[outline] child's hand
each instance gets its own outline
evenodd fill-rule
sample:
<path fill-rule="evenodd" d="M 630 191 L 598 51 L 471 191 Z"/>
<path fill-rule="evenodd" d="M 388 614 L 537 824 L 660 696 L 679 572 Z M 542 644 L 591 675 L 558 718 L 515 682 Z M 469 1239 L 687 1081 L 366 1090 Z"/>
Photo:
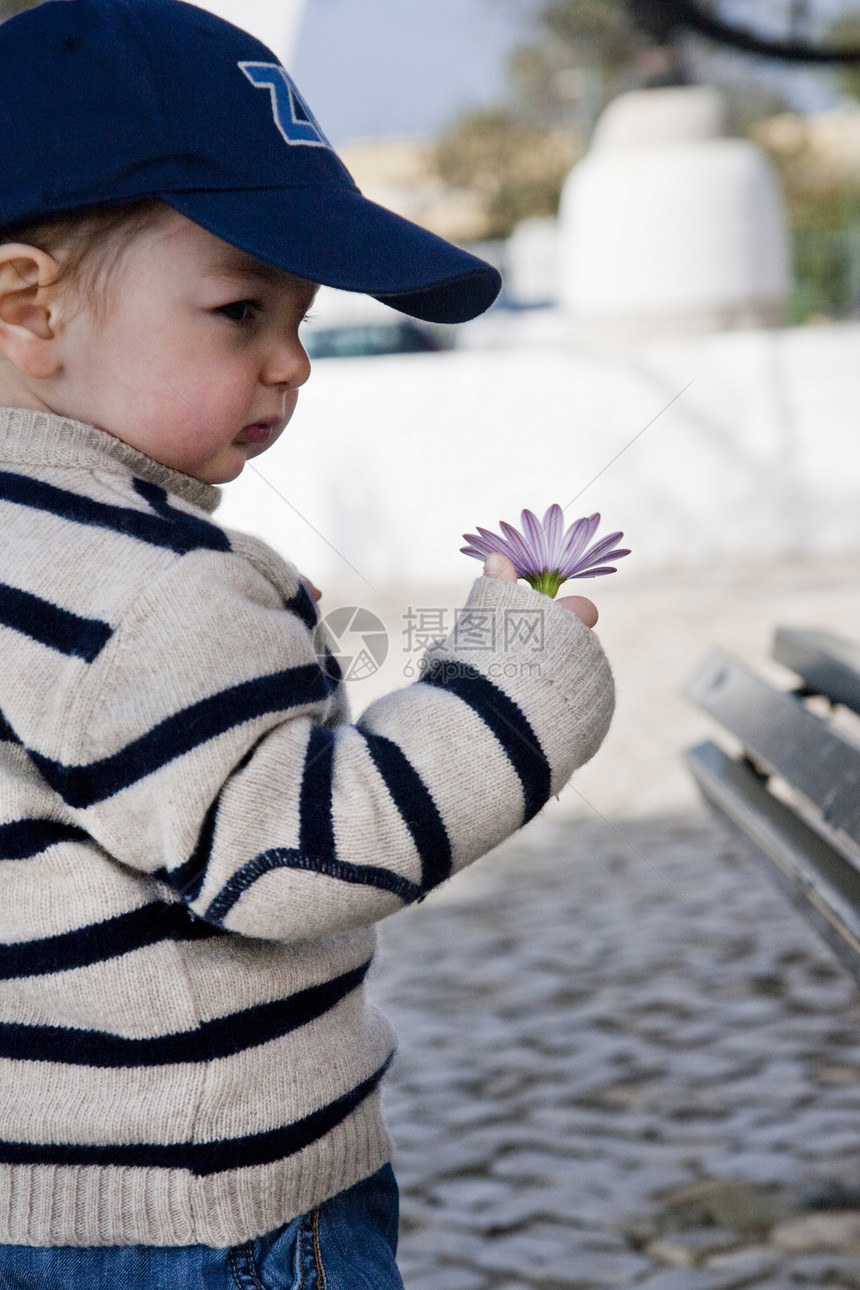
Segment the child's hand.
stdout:
<path fill-rule="evenodd" d="M 322 597 L 321 591 L 306 577 L 302 577 L 301 581 L 307 591 L 311 597 L 315 605 L 319 603 Z"/>
<path fill-rule="evenodd" d="M 598 622 L 598 611 L 593 602 L 583 596 L 567 596 L 558 599 L 556 603 L 560 604 L 580 618 L 590 629 Z M 513 564 L 507 557 L 500 553 L 490 553 L 484 563 L 484 576 L 509 581 L 517 581 L 517 575 Z"/>

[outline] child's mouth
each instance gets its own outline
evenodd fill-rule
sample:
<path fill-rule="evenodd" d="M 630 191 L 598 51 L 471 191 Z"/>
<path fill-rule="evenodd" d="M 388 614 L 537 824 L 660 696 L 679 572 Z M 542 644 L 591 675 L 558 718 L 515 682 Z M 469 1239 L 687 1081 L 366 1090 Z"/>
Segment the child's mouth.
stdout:
<path fill-rule="evenodd" d="M 241 433 L 240 441 L 248 443 L 259 443 L 267 441 L 271 436 L 273 427 L 270 423 L 256 423 L 251 425 L 244 427 Z"/>

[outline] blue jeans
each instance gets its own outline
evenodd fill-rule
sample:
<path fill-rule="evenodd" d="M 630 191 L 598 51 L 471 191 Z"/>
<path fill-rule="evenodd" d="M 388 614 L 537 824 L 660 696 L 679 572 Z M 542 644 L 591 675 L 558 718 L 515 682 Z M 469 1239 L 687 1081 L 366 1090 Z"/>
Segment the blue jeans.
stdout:
<path fill-rule="evenodd" d="M 133 1290 L 404 1290 L 395 1262 L 398 1226 L 398 1189 L 390 1164 L 379 1172 L 273 1232 L 223 1250 L 204 1246 L 52 1247 L 0 1246 L 0 1290 Z"/>

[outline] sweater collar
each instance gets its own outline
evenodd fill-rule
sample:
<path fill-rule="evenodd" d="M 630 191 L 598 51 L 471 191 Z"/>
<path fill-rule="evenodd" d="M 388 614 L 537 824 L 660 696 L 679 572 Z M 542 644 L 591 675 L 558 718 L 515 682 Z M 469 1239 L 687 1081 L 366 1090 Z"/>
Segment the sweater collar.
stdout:
<path fill-rule="evenodd" d="M 27 466 L 48 466 L 94 468 L 132 474 L 158 485 L 211 514 L 221 501 L 221 489 L 168 467 L 133 448 L 108 433 L 88 424 L 49 413 L 20 408 L 0 407 L 0 461 Z"/>

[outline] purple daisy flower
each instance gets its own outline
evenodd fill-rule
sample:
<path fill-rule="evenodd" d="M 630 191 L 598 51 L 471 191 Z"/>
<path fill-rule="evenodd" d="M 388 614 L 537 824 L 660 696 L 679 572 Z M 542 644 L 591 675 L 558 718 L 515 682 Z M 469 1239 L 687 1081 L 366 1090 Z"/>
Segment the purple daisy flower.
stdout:
<path fill-rule="evenodd" d="M 484 560 L 491 552 L 500 552 L 511 560 L 519 577 L 525 578 L 535 590 L 554 597 L 562 583 L 571 578 L 590 578 L 613 573 L 617 570 L 606 562 L 630 555 L 629 549 L 620 549 L 615 545 L 623 536 L 622 532 L 614 532 L 589 547 L 600 521 L 599 512 L 577 520 L 565 530 L 563 510 L 557 503 L 547 509 L 542 522 L 530 510 L 523 510 L 521 517 L 522 533 L 504 521 L 500 521 L 501 536 L 479 527 L 477 534 L 463 534 L 468 545 L 460 550 L 473 558 Z"/>

